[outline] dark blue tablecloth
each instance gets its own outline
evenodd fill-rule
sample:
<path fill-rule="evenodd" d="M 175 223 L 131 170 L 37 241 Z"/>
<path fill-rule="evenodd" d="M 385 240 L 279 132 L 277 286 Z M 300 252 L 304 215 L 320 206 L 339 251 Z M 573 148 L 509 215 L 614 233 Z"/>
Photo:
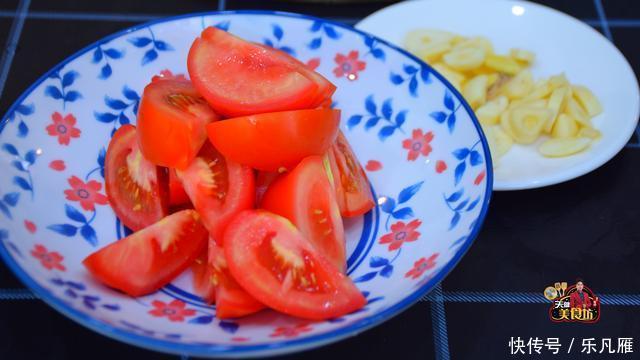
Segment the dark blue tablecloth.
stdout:
<path fill-rule="evenodd" d="M 436 290 L 401 315 L 363 334 L 323 348 L 293 355 L 287 358 L 321 359 L 346 357 L 350 359 L 482 359 L 525 358 L 529 355 L 511 355 L 510 339 L 525 341 L 525 353 L 531 351 L 526 344 L 533 338 L 547 339 L 557 337 L 564 348 L 574 339 L 574 351 L 553 356 L 546 348 L 531 358 L 599 358 L 605 355 L 580 353 L 583 339 L 594 338 L 599 350 L 602 338 L 611 338 L 617 346 L 617 338 L 640 337 L 640 128 L 626 147 L 611 161 L 599 169 L 574 181 L 538 190 L 495 193 L 485 225 L 476 242 L 457 267 Z M 102 37 L 140 22 L 181 13 L 221 9 L 273 9 L 311 14 L 352 24 L 390 2 L 373 2 L 347 5 L 309 4 L 285 1 L 244 1 L 164 0 L 160 1 L 2 0 L 0 4 L 0 44 L 4 43 L 0 66 L 0 113 L 4 114 L 15 98 L 43 73 L 73 52 Z M 67 319 L 33 296 L 4 265 L 0 263 L 0 359 L 173 359 L 177 357 L 136 348 L 99 335 Z M 544 0 L 539 2 L 577 17 L 601 32 L 620 48 L 637 72 L 640 68 L 640 3 L 635 0 Z M 557 281 L 573 281 L 580 276 L 599 295 L 602 302 L 602 316 L 597 324 L 554 324 L 548 317 L 549 302 L 542 296 L 542 290 Z M 640 346 L 634 343 L 634 354 L 616 355 L 620 359 L 640 359 Z"/>

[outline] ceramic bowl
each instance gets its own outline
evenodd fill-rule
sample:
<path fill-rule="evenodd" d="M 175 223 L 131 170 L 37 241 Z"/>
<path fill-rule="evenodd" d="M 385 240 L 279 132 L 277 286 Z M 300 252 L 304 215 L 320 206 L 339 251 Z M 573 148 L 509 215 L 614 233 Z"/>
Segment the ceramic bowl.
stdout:
<path fill-rule="evenodd" d="M 270 12 L 226 12 L 187 15 L 148 23 L 119 32 L 82 49 L 45 74 L 20 97 L 3 120 L 0 141 L 0 255 L 17 276 L 43 300 L 72 319 L 97 332 L 128 343 L 158 351 L 208 357 L 233 357 L 275 355 L 319 346 L 359 333 L 392 317 L 419 300 L 454 268 L 476 237 L 487 211 L 492 189 L 491 162 L 484 137 L 469 107 L 449 84 L 418 59 L 385 42 L 343 25 L 301 15 Z M 342 128 L 368 174 L 378 205 L 364 216 L 345 221 L 348 255 L 348 274 L 369 301 L 363 310 L 327 321 L 310 322 L 267 311 L 246 318 L 221 321 L 215 317 L 215 307 L 206 304 L 193 292 L 189 270 L 157 293 L 134 299 L 106 287 L 91 278 L 80 262 L 89 254 L 129 233 L 114 215 L 103 190 L 105 150 L 113 131 L 124 124 L 135 123 L 141 92 L 152 76 L 166 70 L 176 74 L 186 73 L 186 55 L 193 40 L 206 26 L 216 26 L 248 39 L 288 52 L 319 71 L 338 86 L 333 105 L 342 109 Z"/>

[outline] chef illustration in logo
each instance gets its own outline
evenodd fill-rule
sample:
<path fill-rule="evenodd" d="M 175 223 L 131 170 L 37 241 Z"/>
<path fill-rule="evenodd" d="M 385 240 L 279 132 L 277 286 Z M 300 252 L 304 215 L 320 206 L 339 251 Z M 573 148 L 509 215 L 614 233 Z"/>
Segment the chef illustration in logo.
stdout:
<path fill-rule="evenodd" d="M 582 280 L 578 279 L 575 286 L 576 291 L 570 294 L 570 306 L 573 310 L 573 308 L 585 309 L 595 307 L 597 306 L 598 299 L 597 295 L 592 302 L 589 295 L 584 290 L 584 284 Z"/>

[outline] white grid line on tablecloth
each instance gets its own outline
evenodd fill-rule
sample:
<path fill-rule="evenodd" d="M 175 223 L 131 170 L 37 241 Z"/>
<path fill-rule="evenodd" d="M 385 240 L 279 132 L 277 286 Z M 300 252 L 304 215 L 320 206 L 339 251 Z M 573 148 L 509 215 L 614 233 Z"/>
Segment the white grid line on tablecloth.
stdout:
<path fill-rule="evenodd" d="M 602 29 L 606 37 L 612 42 L 613 42 L 613 38 L 608 22 L 603 5 L 601 0 L 594 0 L 594 5 L 598 14 L 598 16 L 601 22 Z"/>
<path fill-rule="evenodd" d="M 36 11 L 30 11 L 26 17 L 29 19 L 54 20 L 85 21 L 137 22 L 154 20 L 166 17 L 175 16 L 180 14 L 154 14 L 150 13 L 136 14 L 112 13 L 78 12 L 58 12 Z M 342 17 L 331 17 L 332 20 L 352 25 L 358 22 L 362 18 Z M 4 10 L 0 10 L 0 18 L 12 18 L 16 16 L 15 12 Z M 218 10 L 222 11 L 219 6 Z M 226 8 L 223 10 L 231 10 Z"/>
<path fill-rule="evenodd" d="M 439 283 L 430 294 L 432 295 L 431 300 L 431 313 L 435 356 L 436 360 L 449 360 L 450 356 L 448 338 L 448 333 L 445 308 L 444 299 L 442 288 L 442 283 Z"/>
<path fill-rule="evenodd" d="M 14 17 L 4 51 L 0 60 L 0 97 L 3 95 L 4 88 L 15 53 L 16 48 L 24 25 L 25 16 L 28 12 L 28 9 L 30 4 L 30 0 L 20 0 L 17 8 L 15 12 L 13 12 Z"/>
<path fill-rule="evenodd" d="M 104 21 L 127 22 L 134 22 L 147 21 L 180 14 L 161 14 L 145 13 L 135 14 L 113 13 L 79 12 L 70 12 L 60 11 L 56 12 L 48 11 L 31 11 L 25 16 L 29 19 L 63 20 L 80 21 Z M 591 18 L 584 18 L 580 20 L 592 26 L 604 28 L 608 28 L 610 33 L 610 28 L 631 28 L 640 27 L 640 19 L 630 19 L 608 18 L 607 17 L 595 19 Z M 363 19 L 358 17 L 330 17 L 331 19 L 349 24 L 354 24 Z M 17 15 L 14 11 L 0 10 L 0 18 L 13 18 Z M 218 6 L 219 11 L 232 9 L 223 8 L 225 1 L 221 1 Z"/>

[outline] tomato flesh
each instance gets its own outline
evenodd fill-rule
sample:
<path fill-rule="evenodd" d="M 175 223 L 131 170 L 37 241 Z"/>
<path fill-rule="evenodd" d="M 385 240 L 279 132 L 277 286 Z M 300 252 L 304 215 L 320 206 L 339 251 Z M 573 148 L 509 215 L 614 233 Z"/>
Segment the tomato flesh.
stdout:
<path fill-rule="evenodd" d="M 177 207 L 183 205 L 189 204 L 190 200 L 188 196 L 183 187 L 182 183 L 178 177 L 175 169 L 168 169 L 169 173 L 169 207 Z"/>
<path fill-rule="evenodd" d="M 334 179 L 334 185 L 340 212 L 343 217 L 355 217 L 366 213 L 374 207 L 375 203 L 367 176 L 343 133 L 339 131 L 335 142 L 327 154 L 329 158 Z"/>
<path fill-rule="evenodd" d="M 184 210 L 168 216 L 156 223 L 125 238 L 111 244 L 95 252 L 84 259 L 83 263 L 92 275 L 105 284 L 133 296 L 141 296 L 155 291 L 168 283 L 188 267 L 205 248 L 208 235 L 206 230 L 200 221 L 200 216 L 194 210 Z"/>
<path fill-rule="evenodd" d="M 132 125 L 122 125 L 114 134 L 109 144 L 105 160 L 105 183 L 106 193 L 113 210 L 125 226 L 135 231 L 139 230 L 158 221 L 168 214 L 168 179 L 165 171 L 146 160 L 143 156 L 138 146 L 136 128 Z"/>
<path fill-rule="evenodd" d="M 203 301 L 210 304 L 215 302 L 215 286 L 211 280 L 213 275 L 211 267 L 208 264 L 208 251 L 204 250 L 194 261 L 191 267 L 193 278 L 193 286 L 195 293 L 203 299 Z M 213 241 L 211 238 L 209 241 Z"/>
<path fill-rule="evenodd" d="M 346 265 L 346 253 L 344 231 L 342 220 L 336 200 L 335 192 L 328 176 L 323 158 L 318 156 L 312 156 L 306 158 L 292 171 L 281 176 L 270 186 L 265 194 L 261 205 L 264 209 L 284 217 L 291 221 L 311 243 L 339 269 L 344 272 Z"/>
<path fill-rule="evenodd" d="M 318 105 L 323 99 L 319 99 L 319 92 L 324 90 L 308 74 L 309 70 L 279 56 L 274 55 L 274 51 L 264 47 L 241 39 L 216 27 L 209 27 L 202 32 L 201 36 L 194 41 L 189 52 L 187 63 L 188 70 L 194 85 L 202 95 L 217 112 L 228 117 L 279 111 L 312 108 Z"/>
<path fill-rule="evenodd" d="M 223 231 L 227 224 L 235 214 L 243 210 L 253 208 L 255 197 L 255 181 L 252 169 L 248 167 L 229 160 L 222 155 L 210 144 L 206 143 L 196 158 L 183 170 L 178 170 L 177 175 L 181 180 L 185 190 L 196 210 L 201 214 L 203 223 L 215 240 L 221 244 L 223 240 Z"/>
<path fill-rule="evenodd" d="M 225 233 L 225 254 L 231 273 L 236 280 L 246 291 L 263 304 L 286 314 L 308 319 L 320 320 L 338 317 L 356 310 L 365 305 L 366 300 L 350 279 L 340 271 L 303 236 L 287 219 L 263 210 L 247 210 L 237 215 L 229 225 Z"/>
<path fill-rule="evenodd" d="M 230 119 L 209 124 L 207 128 L 209 139 L 218 150 L 228 158 L 236 162 L 248 165 L 256 169 L 269 172 L 277 172 L 288 169 L 292 169 L 304 158 L 311 155 L 323 155 L 332 144 L 336 136 L 340 119 L 340 111 L 332 109 L 313 109 L 260 114 Z"/>
<path fill-rule="evenodd" d="M 196 155 L 206 139 L 205 125 L 218 119 L 218 115 L 211 109 L 205 100 L 196 90 L 188 80 L 170 78 L 155 80 L 146 86 L 141 101 L 137 121 L 139 132 L 139 143 L 145 158 L 157 165 L 174 168 L 185 168 Z"/>
<path fill-rule="evenodd" d="M 217 245 L 215 241 L 210 241 L 208 252 L 208 266 L 211 274 L 210 281 L 215 290 L 216 306 L 216 316 L 220 318 L 229 318 L 245 316 L 261 310 L 266 307 L 250 295 L 238 284 L 229 271 L 223 248 Z"/>

